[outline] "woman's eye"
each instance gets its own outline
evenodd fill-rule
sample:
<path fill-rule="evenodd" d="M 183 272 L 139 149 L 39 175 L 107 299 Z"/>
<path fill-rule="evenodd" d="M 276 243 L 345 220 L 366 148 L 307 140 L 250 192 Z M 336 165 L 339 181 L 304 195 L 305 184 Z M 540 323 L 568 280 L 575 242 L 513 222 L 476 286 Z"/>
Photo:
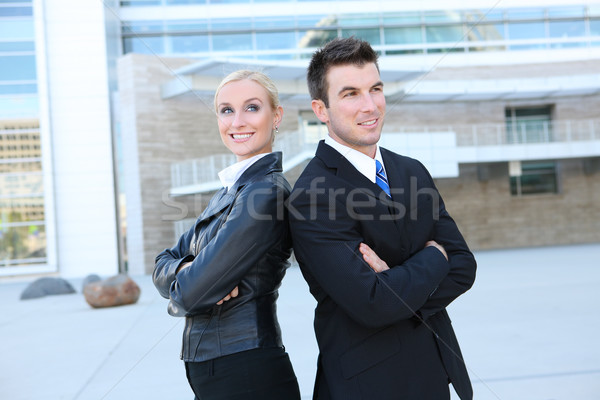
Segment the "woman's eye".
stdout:
<path fill-rule="evenodd" d="M 250 111 L 254 112 L 259 110 L 259 107 L 257 105 L 251 104 L 252 105 L 247 105 L 249 106 L 245 109 L 248 111 Z"/>
<path fill-rule="evenodd" d="M 229 107 L 225 107 L 219 111 L 223 114 L 228 114 L 233 112 L 233 110 Z"/>

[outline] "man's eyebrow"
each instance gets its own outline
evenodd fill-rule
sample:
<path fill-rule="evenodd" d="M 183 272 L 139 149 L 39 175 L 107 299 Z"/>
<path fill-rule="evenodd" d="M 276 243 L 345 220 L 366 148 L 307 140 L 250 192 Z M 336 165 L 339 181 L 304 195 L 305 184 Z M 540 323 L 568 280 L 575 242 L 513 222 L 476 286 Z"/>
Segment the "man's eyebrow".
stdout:
<path fill-rule="evenodd" d="M 338 95 L 346 91 L 349 91 L 358 90 L 357 88 L 349 86 L 344 86 L 338 93 Z M 383 87 L 384 85 L 382 81 L 379 81 L 377 82 L 370 87 L 372 88 L 380 86 Z"/>
<path fill-rule="evenodd" d="M 350 91 L 357 90 L 357 88 L 348 86 L 346 86 L 342 88 L 338 93 L 338 95 L 346 91 Z"/>

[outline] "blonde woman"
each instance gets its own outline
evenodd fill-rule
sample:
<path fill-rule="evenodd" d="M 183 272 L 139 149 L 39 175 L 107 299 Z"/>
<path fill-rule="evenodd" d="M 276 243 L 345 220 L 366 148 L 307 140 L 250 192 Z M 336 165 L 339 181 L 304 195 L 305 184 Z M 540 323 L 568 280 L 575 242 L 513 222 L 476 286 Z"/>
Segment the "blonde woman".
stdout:
<path fill-rule="evenodd" d="M 272 152 L 273 139 L 283 115 L 276 87 L 268 77 L 260 72 L 241 70 L 226 76 L 215 92 L 215 107 L 221 139 L 227 148 L 237 156 L 237 162 L 219 173 L 223 188 L 216 193 L 193 227 L 181 237 L 175 247 L 163 251 L 156 259 L 153 281 L 162 296 L 169 299 L 168 312 L 174 316 L 185 316 L 182 357 L 185 363 L 188 381 L 197 399 L 249 400 L 280 399 L 292 400 L 300 398 L 297 380 L 288 356 L 284 349 L 276 313 L 278 289 L 289 263 L 291 243 L 284 203 L 291 189 L 282 172 L 282 154 Z"/>

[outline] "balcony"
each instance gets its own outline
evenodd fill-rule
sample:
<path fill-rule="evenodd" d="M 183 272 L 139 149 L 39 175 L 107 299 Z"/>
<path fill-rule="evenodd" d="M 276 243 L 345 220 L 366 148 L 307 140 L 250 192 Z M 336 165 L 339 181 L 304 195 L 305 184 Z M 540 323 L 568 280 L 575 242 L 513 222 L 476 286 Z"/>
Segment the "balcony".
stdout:
<path fill-rule="evenodd" d="M 437 126 L 406 126 L 383 134 L 380 144 L 393 151 L 418 159 L 425 164 L 435 178 L 458 177 L 458 164 L 466 163 L 499 162 L 590 157 L 600 156 L 600 119 L 589 120 L 558 120 L 549 122 L 524 123 L 513 126 L 504 123 Z M 217 174 L 221 170 L 235 162 L 235 156 L 228 154 L 219 154 L 172 164 L 171 172 L 172 180 L 171 196 L 177 196 L 214 191 L 221 187 Z M 281 133 L 275 140 L 274 150 L 284 152 L 284 171 L 288 171 L 314 156 L 318 142 L 326 135 L 326 128 L 322 125 L 315 125 L 298 131 Z"/>

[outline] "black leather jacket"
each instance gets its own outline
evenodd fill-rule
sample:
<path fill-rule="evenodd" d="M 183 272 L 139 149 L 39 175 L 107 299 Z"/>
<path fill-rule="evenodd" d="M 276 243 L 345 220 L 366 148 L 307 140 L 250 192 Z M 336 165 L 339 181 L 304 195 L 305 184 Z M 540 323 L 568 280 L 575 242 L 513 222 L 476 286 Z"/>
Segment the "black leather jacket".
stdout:
<path fill-rule="evenodd" d="M 282 153 L 271 153 L 260 159 L 247 169 L 226 194 L 224 189 L 217 192 L 191 229 L 180 238 L 176 246 L 158 255 L 153 275 L 153 282 L 163 297 L 170 299 L 168 313 L 174 316 L 186 316 L 181 358 L 185 361 L 203 361 L 255 348 L 282 347 L 281 333 L 276 314 L 276 300 L 278 296 L 278 288 L 289 264 L 291 245 L 287 216 L 284 203 L 290 192 L 290 186 L 282 174 Z M 233 290 L 236 285 L 239 289 L 239 296 L 219 305 L 215 305 Z M 178 266 L 190 261 L 194 263 L 176 274 Z"/>

